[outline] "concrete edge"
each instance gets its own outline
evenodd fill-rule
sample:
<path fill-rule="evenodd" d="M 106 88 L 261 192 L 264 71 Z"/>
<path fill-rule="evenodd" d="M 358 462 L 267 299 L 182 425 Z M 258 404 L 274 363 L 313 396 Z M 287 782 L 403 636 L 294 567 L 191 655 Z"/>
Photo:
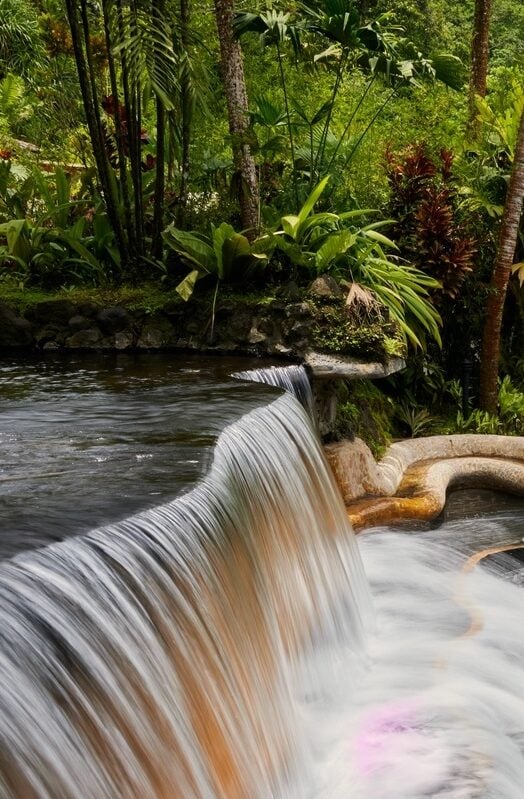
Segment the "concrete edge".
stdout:
<path fill-rule="evenodd" d="M 359 531 L 367 527 L 403 520 L 430 520 L 439 515 L 444 508 L 448 491 L 452 488 L 474 487 L 502 491 L 524 497 L 524 461 L 515 461 L 502 458 L 478 457 L 458 457 L 448 459 L 418 464 L 407 470 L 400 484 L 397 495 L 391 496 L 356 500 L 348 505 L 348 515 L 355 529 Z"/>

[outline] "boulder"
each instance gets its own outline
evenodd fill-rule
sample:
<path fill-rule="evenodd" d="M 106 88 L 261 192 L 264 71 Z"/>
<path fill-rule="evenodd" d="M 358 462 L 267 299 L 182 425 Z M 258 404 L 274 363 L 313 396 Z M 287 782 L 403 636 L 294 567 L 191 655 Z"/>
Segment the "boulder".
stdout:
<path fill-rule="evenodd" d="M 4 304 L 0 304 L 0 347 L 27 347 L 33 344 L 32 326 L 29 321 L 19 316 L 10 308 Z"/>
<path fill-rule="evenodd" d="M 48 300 L 39 303 L 33 306 L 26 316 L 39 325 L 53 324 L 66 326 L 70 318 L 76 314 L 75 306 L 68 300 Z"/>
<path fill-rule="evenodd" d="M 125 308 L 117 306 L 114 307 L 104 308 L 97 314 L 97 322 L 100 328 L 105 335 L 110 335 L 124 330 L 129 326 L 130 322 L 128 313 Z"/>
<path fill-rule="evenodd" d="M 336 280 L 331 275 L 321 275 L 313 281 L 308 290 L 308 294 L 313 297 L 325 300 L 341 300 L 343 296 L 342 290 Z"/>
<path fill-rule="evenodd" d="M 70 330 L 74 332 L 79 330 L 83 330 L 92 326 L 92 322 L 84 316 L 80 314 L 76 314 L 68 320 L 68 326 Z"/>
<path fill-rule="evenodd" d="M 173 328 L 166 319 L 157 319 L 145 324 L 142 328 L 136 345 L 138 349 L 154 350 L 168 347 L 173 345 Z"/>
<path fill-rule="evenodd" d="M 95 328 L 91 328 L 83 330 L 79 330 L 71 336 L 66 339 L 65 343 L 68 348 L 73 349 L 96 349 L 102 337 L 100 332 L 101 331 Z"/>

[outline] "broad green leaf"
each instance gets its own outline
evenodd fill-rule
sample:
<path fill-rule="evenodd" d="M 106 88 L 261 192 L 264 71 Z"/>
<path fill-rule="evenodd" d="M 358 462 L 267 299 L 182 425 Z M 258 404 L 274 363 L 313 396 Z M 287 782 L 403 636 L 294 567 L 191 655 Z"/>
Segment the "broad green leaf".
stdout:
<path fill-rule="evenodd" d="M 85 230 L 86 220 L 84 216 L 80 216 L 75 222 L 69 229 L 69 233 L 72 238 L 78 239 L 82 238 Z"/>
<path fill-rule="evenodd" d="M 289 242 L 281 235 L 275 234 L 276 248 L 283 252 L 288 257 L 292 264 L 304 267 L 309 267 L 314 258 L 313 254 L 305 251 L 302 247 L 295 242 Z"/>
<path fill-rule="evenodd" d="M 321 271 L 325 269 L 334 261 L 341 256 L 346 254 L 347 250 L 351 248 L 356 240 L 356 235 L 347 230 L 342 230 L 329 236 L 316 253 L 315 260 L 317 270 Z"/>
<path fill-rule="evenodd" d="M 372 229 L 368 230 L 363 229 L 362 232 L 364 236 L 387 246 L 394 249 L 398 250 L 398 246 L 390 239 L 377 231 Z"/>
<path fill-rule="evenodd" d="M 295 215 L 288 215 L 281 218 L 281 223 L 284 233 L 294 239 L 296 238 L 296 235 L 300 221 L 299 217 Z"/>
<path fill-rule="evenodd" d="M 98 272 L 103 274 L 104 270 L 102 265 L 98 260 L 79 240 L 72 236 L 67 232 L 62 232 L 59 237 L 68 244 L 70 248 L 74 250 L 78 255 Z"/>
<path fill-rule="evenodd" d="M 338 215 L 341 220 L 347 220 L 357 218 L 361 216 L 365 216 L 369 214 L 378 213 L 378 209 L 355 209 L 355 210 L 344 212 Z"/>
<path fill-rule="evenodd" d="M 25 219 L 15 219 L 0 225 L 0 235 L 4 235 L 7 240 L 9 254 L 21 259 L 27 263 L 31 257 L 31 245 L 29 239 L 29 225 Z"/>
<path fill-rule="evenodd" d="M 176 286 L 176 290 L 183 300 L 187 302 L 191 297 L 193 293 L 195 285 L 200 276 L 199 270 L 193 270 Z"/>
<path fill-rule="evenodd" d="M 190 260 L 206 272 L 215 272 L 217 262 L 214 249 L 195 234 L 178 229 L 173 226 L 169 226 L 163 233 L 163 237 L 167 245 L 184 257 Z"/>
<path fill-rule="evenodd" d="M 298 237 L 302 238 L 305 233 L 312 228 L 321 226 L 330 223 L 329 228 L 331 230 L 335 227 L 339 227 L 338 223 L 340 218 L 338 215 L 330 212 L 319 212 L 321 213 L 314 214 L 310 216 L 299 226 Z"/>
<path fill-rule="evenodd" d="M 10 170 L 12 175 L 18 180 L 22 181 L 27 179 L 30 175 L 30 171 L 24 165 L 15 163 L 11 164 L 11 168 Z"/>
<path fill-rule="evenodd" d="M 432 65 L 435 71 L 435 78 L 454 90 L 458 90 L 462 89 L 466 80 L 466 70 L 463 62 L 456 56 L 446 53 L 434 55 L 431 60 Z"/>
<path fill-rule="evenodd" d="M 236 270 L 248 264 L 251 257 L 251 250 L 249 242 L 247 238 L 241 234 L 235 232 L 224 241 L 222 247 L 222 267 L 218 274 L 218 278 L 227 280 L 236 277 Z"/>
<path fill-rule="evenodd" d="M 230 238 L 235 235 L 235 229 L 229 224 L 224 222 L 217 227 L 212 226 L 212 234 L 213 248 L 215 256 L 215 265 L 214 270 L 220 279 L 224 276 L 224 272 L 223 253 L 224 243 Z"/>

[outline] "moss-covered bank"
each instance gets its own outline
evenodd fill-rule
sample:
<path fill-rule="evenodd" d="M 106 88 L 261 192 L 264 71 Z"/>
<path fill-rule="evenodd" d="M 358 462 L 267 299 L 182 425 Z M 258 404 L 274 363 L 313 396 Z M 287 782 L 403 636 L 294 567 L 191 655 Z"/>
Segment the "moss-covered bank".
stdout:
<path fill-rule="evenodd" d="M 139 350 L 180 349 L 278 355 L 298 359 L 311 349 L 369 360 L 383 361 L 402 352 L 402 345 L 391 326 L 379 319 L 363 321 L 346 309 L 342 299 L 293 286 L 274 295 L 263 293 L 245 294 L 221 291 L 216 298 L 214 291 L 202 293 L 186 304 L 175 291 L 148 285 L 102 290 L 77 289 L 46 293 L 36 290 L 0 288 L 0 348 L 26 347 L 41 350 Z"/>

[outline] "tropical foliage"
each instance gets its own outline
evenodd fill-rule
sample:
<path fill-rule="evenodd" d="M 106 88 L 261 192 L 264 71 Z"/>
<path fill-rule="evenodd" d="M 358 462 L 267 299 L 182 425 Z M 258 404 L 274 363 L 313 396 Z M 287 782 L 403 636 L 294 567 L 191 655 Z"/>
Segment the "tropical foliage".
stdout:
<path fill-rule="evenodd" d="M 489 284 L 502 243 L 500 231 L 511 177 L 519 169 L 519 134 L 524 107 L 524 66 L 520 32 L 524 18 L 519 0 L 496 0 L 490 18 L 490 59 L 479 96 L 469 93 L 474 0 L 452 5 L 442 0 L 402 0 L 307 0 L 297 3 L 219 0 L 207 5 L 188 0 L 100 0 L 3 0 L 0 6 L 0 281 L 3 285 L 49 288 L 154 283 L 176 288 L 185 301 L 209 291 L 214 304 L 218 287 L 227 283 L 237 291 L 285 292 L 290 283 L 302 298 L 319 274 L 332 277 L 347 297 L 345 314 L 371 314 L 394 328 L 412 352 L 409 367 L 421 386 L 440 370 L 443 385 L 462 380 L 464 370 L 471 372 L 471 402 L 478 403 L 483 326 L 502 290 Z M 500 367 L 517 385 L 524 341 L 524 233 L 519 220 L 505 269 Z M 418 408 L 399 410 L 406 431 L 428 427 L 419 410 L 437 400 L 406 382 L 401 390 Z M 506 395 L 504 387 L 497 398 L 501 415 Z M 474 408 L 461 409 L 465 426 Z"/>

